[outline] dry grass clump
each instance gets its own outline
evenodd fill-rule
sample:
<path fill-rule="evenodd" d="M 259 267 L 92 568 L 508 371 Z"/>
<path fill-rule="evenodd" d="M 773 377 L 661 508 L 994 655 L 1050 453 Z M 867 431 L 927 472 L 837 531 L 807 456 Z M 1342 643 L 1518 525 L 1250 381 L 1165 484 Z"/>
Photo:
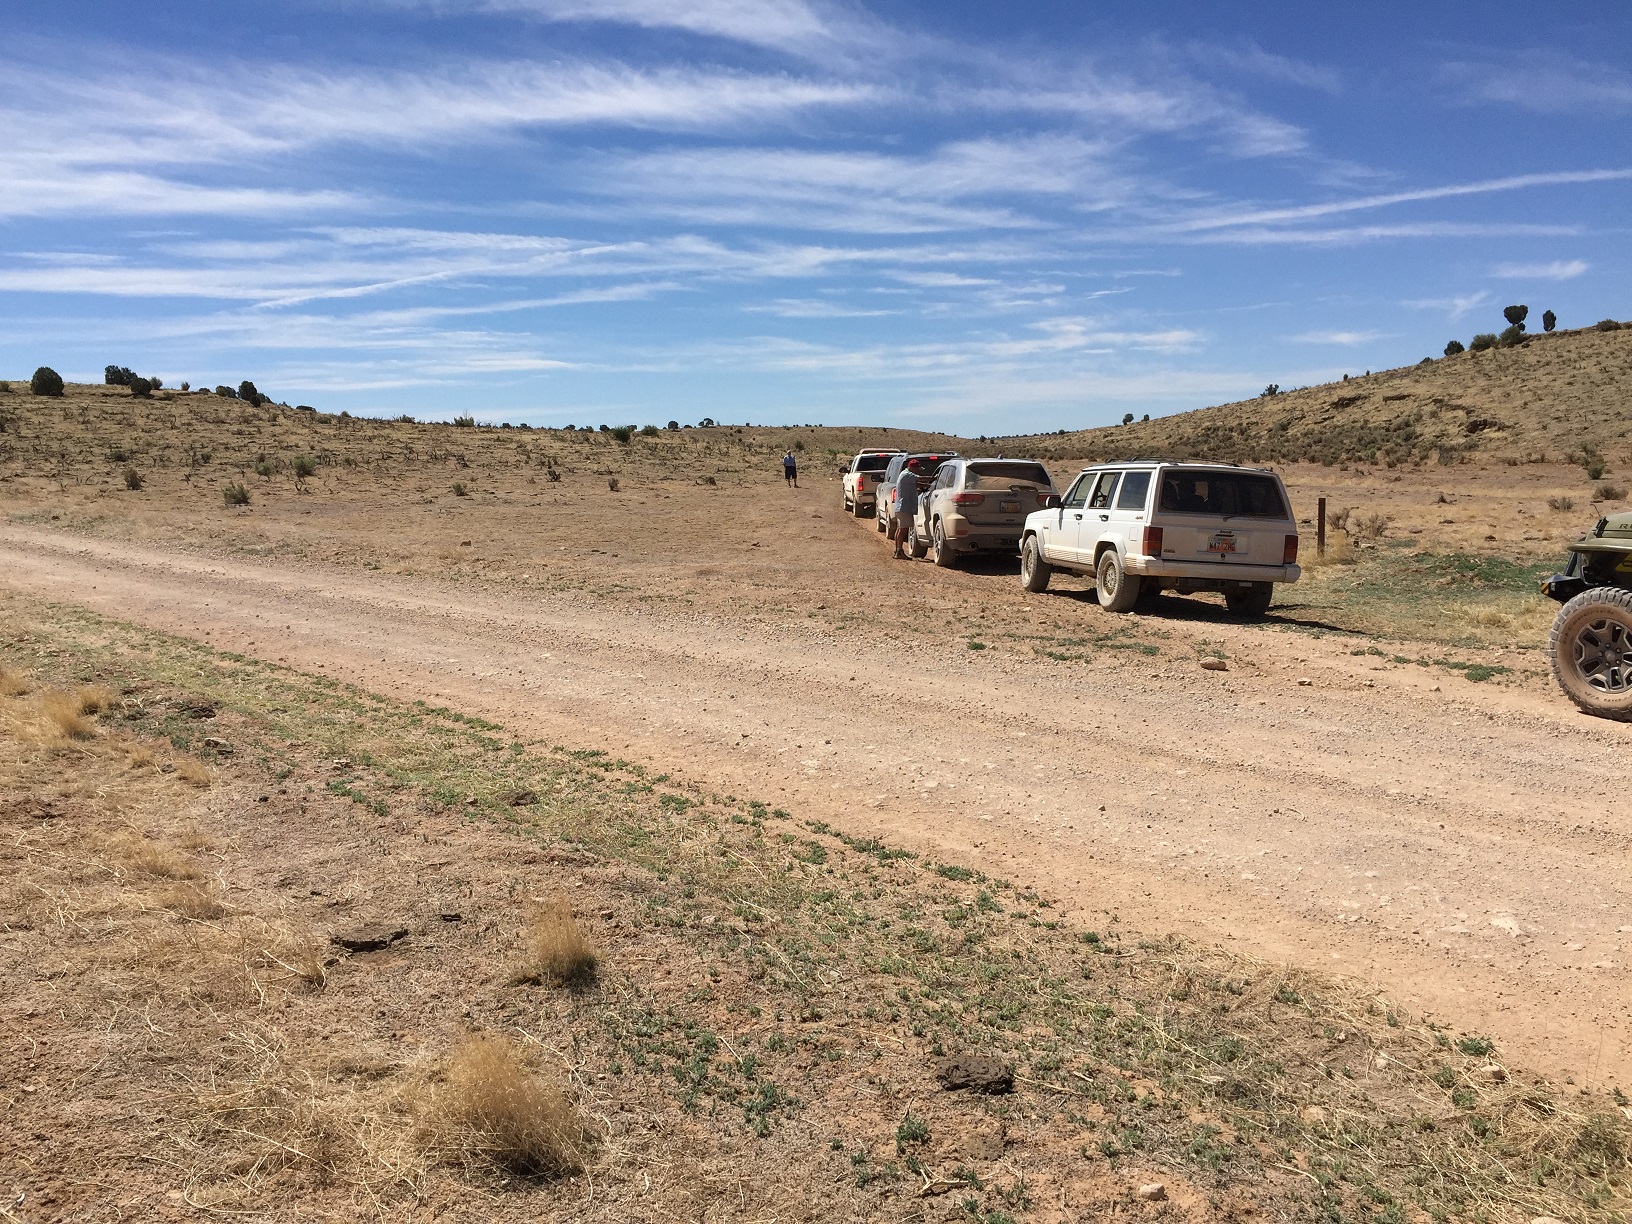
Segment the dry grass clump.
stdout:
<path fill-rule="evenodd" d="M 60 692 L 50 692 L 41 697 L 41 707 L 49 723 L 59 735 L 71 740 L 88 740 L 95 736 L 95 726 L 86 716 L 78 695 Z"/>
<path fill-rule="evenodd" d="M 1358 557 L 1357 550 L 1347 534 L 1338 534 L 1329 539 L 1325 551 L 1309 557 L 1304 563 L 1306 567 L 1317 568 L 1328 566 L 1343 566 L 1356 564 Z"/>
<path fill-rule="evenodd" d="M 189 756 L 182 756 L 174 761 L 176 776 L 188 784 L 201 789 L 209 788 L 213 778 L 210 771 L 201 761 Z"/>
<path fill-rule="evenodd" d="M 591 980 L 597 969 L 598 955 L 578 925 L 567 902 L 558 899 L 538 912 L 528 933 L 521 957 L 512 968 L 509 979 L 511 984 L 542 984 L 556 986 L 578 985 Z"/>
<path fill-rule="evenodd" d="M 209 887 L 191 883 L 181 883 L 164 890 L 155 897 L 157 904 L 185 917 L 198 920 L 213 920 L 225 916 L 229 911 L 216 893 Z"/>
<path fill-rule="evenodd" d="M 199 878 L 200 872 L 186 857 L 173 848 L 162 843 L 132 834 L 125 834 L 110 840 L 107 849 L 122 859 L 131 870 L 157 878 L 180 880 L 193 880 Z"/>
<path fill-rule="evenodd" d="M 571 1173 L 581 1165 L 585 1130 L 566 1094 L 557 1083 L 530 1072 L 521 1050 L 512 1040 L 496 1036 L 475 1037 L 457 1052 L 448 1070 L 447 1088 L 438 1103 L 454 1134 L 442 1137 L 445 1149 L 451 1140 L 468 1155 L 479 1157 L 511 1171 L 536 1177 L 555 1177 Z"/>
<path fill-rule="evenodd" d="M 97 714 L 111 707 L 118 699 L 112 691 L 101 685 L 82 686 L 75 695 L 81 714 Z"/>
<path fill-rule="evenodd" d="M 18 696 L 26 694 L 31 690 L 31 686 L 27 678 L 24 674 L 8 668 L 0 663 L 0 696 Z"/>

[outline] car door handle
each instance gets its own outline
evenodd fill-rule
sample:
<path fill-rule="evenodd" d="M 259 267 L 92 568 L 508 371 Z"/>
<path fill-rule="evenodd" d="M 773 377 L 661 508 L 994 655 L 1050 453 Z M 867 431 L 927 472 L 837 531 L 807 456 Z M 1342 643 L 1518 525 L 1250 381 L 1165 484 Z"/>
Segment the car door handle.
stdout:
<path fill-rule="evenodd" d="M 1079 512 L 1072 515 L 1075 520 L 1081 520 L 1082 514 Z"/>
<path fill-rule="evenodd" d="M 1102 514 L 1099 516 L 1101 521 L 1108 521 L 1108 514 Z"/>

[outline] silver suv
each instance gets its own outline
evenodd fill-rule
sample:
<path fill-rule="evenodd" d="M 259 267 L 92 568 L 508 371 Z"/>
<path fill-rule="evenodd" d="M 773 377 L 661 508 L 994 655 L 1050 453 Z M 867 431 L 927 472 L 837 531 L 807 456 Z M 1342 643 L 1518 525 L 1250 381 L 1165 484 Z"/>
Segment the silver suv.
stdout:
<path fill-rule="evenodd" d="M 1099 606 L 1111 612 L 1129 612 L 1140 598 L 1164 590 L 1221 592 L 1232 614 L 1261 617 L 1272 603 L 1274 584 L 1298 581 L 1298 532 L 1284 484 L 1274 472 L 1231 465 L 1141 460 L 1095 466 L 1081 471 L 1057 507 L 1033 513 L 1026 518 L 1021 541 L 1021 581 L 1028 591 L 1042 591 L 1056 569 L 1095 577 Z"/>
<path fill-rule="evenodd" d="M 937 475 L 920 497 L 918 512 L 910 528 L 908 549 L 915 558 L 928 553 L 939 567 L 953 567 L 959 556 L 980 552 L 1012 555 L 1018 548 L 1026 516 L 1057 501 L 1051 479 L 1044 465 L 1032 459 L 955 459 L 942 464 Z"/>
<path fill-rule="evenodd" d="M 896 522 L 895 502 L 896 483 L 907 462 L 916 458 L 919 462 L 918 472 L 921 492 L 935 480 L 942 462 L 957 457 L 956 451 L 931 453 L 899 453 L 891 457 L 882 482 L 878 485 L 875 500 L 875 517 L 878 532 L 893 535 Z"/>

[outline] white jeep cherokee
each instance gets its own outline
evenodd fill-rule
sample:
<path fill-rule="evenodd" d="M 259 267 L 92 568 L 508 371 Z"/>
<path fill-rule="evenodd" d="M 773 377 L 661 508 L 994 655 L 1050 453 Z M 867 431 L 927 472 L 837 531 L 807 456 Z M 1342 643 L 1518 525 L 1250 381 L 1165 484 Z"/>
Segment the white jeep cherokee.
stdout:
<path fill-rule="evenodd" d="M 1140 460 L 1097 465 L 1082 471 L 1056 507 L 1034 512 L 1026 517 L 1021 540 L 1021 580 L 1027 591 L 1043 591 L 1054 569 L 1094 576 L 1100 606 L 1111 612 L 1128 612 L 1141 597 L 1164 590 L 1221 592 L 1231 613 L 1251 617 L 1264 615 L 1271 603 L 1274 585 L 1299 579 L 1297 527 L 1283 482 L 1273 472 L 1232 465 Z"/>

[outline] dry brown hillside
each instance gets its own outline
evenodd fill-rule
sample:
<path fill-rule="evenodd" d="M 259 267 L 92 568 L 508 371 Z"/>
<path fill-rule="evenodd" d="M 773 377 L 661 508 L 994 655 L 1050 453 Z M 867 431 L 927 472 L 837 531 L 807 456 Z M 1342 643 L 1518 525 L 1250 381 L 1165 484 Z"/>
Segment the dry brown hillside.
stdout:
<path fill-rule="evenodd" d="M 1520 462 L 1572 461 L 1586 450 L 1621 459 L 1632 447 L 1632 324 L 1615 331 L 1584 330 L 1537 335 L 1518 347 L 1464 353 L 1417 365 L 1144 422 L 1038 438 L 1040 457 L 1203 456 L 1237 461 L 1351 463 L 1457 462 L 1465 457 Z"/>

